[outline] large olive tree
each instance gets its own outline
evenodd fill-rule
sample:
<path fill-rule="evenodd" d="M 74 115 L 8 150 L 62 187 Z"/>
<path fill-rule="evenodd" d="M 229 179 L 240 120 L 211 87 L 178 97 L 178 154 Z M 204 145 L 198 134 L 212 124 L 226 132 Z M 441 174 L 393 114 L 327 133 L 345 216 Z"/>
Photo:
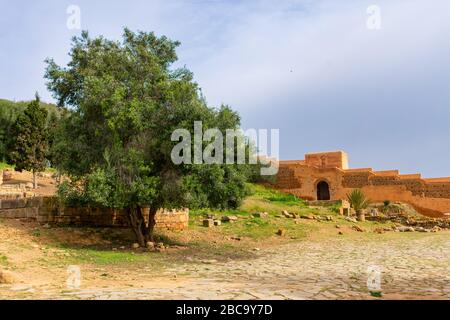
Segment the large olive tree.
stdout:
<path fill-rule="evenodd" d="M 70 182 L 61 184 L 59 194 L 73 204 L 93 204 L 110 208 L 127 209 L 130 224 L 140 245 L 144 245 L 152 239 L 156 212 L 161 208 L 188 207 L 205 207 L 224 208 L 237 207 L 246 194 L 246 181 L 251 171 L 248 165 L 228 164 L 174 164 L 171 158 L 172 149 L 178 143 L 170 138 L 174 130 L 184 128 L 193 133 L 194 121 L 202 121 L 204 129 L 217 128 L 222 132 L 240 127 L 240 117 L 226 106 L 216 109 L 208 107 L 191 73 L 185 68 L 175 69 L 172 64 L 177 60 L 176 49 L 179 43 L 150 33 L 140 32 L 135 33 L 125 28 L 122 42 L 108 40 L 102 37 L 92 38 L 84 31 L 80 37 L 74 38 L 70 54 L 71 59 L 66 67 L 61 67 L 48 58 L 46 74 L 48 88 L 58 100 L 60 106 L 72 110 L 62 121 L 59 134 L 53 142 L 54 153 L 58 154 L 56 166 L 71 177 Z M 144 207 L 150 208 L 148 217 L 144 217 Z"/>

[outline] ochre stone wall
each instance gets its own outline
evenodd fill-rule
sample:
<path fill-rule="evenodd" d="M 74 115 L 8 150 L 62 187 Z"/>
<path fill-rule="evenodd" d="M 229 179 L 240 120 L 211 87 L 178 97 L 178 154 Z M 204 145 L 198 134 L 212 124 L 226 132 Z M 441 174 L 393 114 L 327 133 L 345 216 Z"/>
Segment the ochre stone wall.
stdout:
<path fill-rule="evenodd" d="M 305 155 L 305 163 L 308 165 L 326 168 L 333 168 L 348 169 L 348 157 L 346 153 L 342 151 L 336 151 L 334 152 L 310 153 Z"/>
<path fill-rule="evenodd" d="M 128 226 L 128 220 L 126 214 L 123 210 L 106 209 L 87 207 L 75 208 L 65 207 L 59 203 L 58 199 L 51 197 L 34 197 L 32 198 L 0 199 L 0 218 L 7 218 L 20 219 L 25 218 L 30 219 L 34 219 L 41 223 L 47 223 L 99 227 L 124 227 Z M 162 230 L 164 229 L 181 231 L 188 227 L 189 217 L 189 210 L 160 210 L 156 215 L 156 228 Z"/>
<path fill-rule="evenodd" d="M 386 200 L 403 202 L 411 204 L 422 214 L 438 217 L 450 212 L 450 178 L 423 179 L 420 174 L 401 175 L 398 170 L 382 171 L 375 171 L 370 168 L 348 169 L 347 155 L 341 151 L 336 152 L 307 154 L 305 160 L 293 161 L 280 161 L 280 169 L 274 187 L 308 200 L 317 200 L 317 186 L 319 182 L 324 181 L 328 184 L 331 200 L 347 199 L 346 195 L 355 188 L 361 188 L 372 201 L 382 201 Z"/>

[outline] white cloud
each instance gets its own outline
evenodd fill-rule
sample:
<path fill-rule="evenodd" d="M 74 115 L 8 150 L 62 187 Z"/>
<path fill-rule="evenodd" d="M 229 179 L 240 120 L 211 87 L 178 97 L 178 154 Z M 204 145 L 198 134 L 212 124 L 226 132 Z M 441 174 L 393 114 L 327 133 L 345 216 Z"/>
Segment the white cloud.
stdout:
<path fill-rule="evenodd" d="M 450 4 L 447 0 L 429 2 L 416 0 L 417 1 L 377 1 L 382 10 L 382 31 L 371 31 L 366 28 L 367 15 L 366 10 L 370 3 L 352 2 L 345 5 L 321 1 L 314 5 L 310 4 L 306 5 L 303 11 L 291 11 L 284 1 L 282 5 L 264 3 L 256 15 L 249 11 L 245 18 L 239 16 L 240 23 L 233 24 L 227 31 L 226 41 L 222 47 L 196 63 L 192 67 L 210 102 L 215 105 L 227 101 L 239 109 L 254 108 L 264 105 L 269 101 L 275 102 L 284 97 L 297 97 L 317 95 L 326 90 L 364 82 L 369 84 L 394 80 L 383 78 L 395 70 L 394 78 L 399 80 L 411 72 L 417 72 L 416 67 L 449 47 L 450 14 Z M 427 68 L 435 68 L 441 60 L 434 60 Z"/>

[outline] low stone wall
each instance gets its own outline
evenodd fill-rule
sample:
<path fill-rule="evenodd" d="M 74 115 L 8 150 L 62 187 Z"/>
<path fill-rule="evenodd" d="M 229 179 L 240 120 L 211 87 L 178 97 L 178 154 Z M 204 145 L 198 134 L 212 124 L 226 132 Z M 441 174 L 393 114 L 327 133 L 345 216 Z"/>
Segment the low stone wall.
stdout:
<path fill-rule="evenodd" d="M 25 219 L 34 219 L 41 223 L 99 227 L 128 227 L 128 219 L 124 210 L 84 207 L 76 208 L 66 207 L 59 202 L 57 198 L 49 197 L 34 197 L 32 198 L 0 199 L 0 218 Z M 189 209 L 183 210 L 160 210 L 156 215 L 156 228 L 160 230 L 174 230 L 181 231 L 188 227 L 189 217 Z"/>

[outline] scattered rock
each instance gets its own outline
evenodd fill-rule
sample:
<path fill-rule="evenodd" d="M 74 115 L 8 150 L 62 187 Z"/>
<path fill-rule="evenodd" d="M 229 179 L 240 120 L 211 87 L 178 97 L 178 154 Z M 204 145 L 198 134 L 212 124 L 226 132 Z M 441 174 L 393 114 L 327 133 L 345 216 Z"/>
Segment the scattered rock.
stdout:
<path fill-rule="evenodd" d="M 239 219 L 235 216 L 223 216 L 221 219 L 222 222 L 234 222 L 238 220 Z"/>
<path fill-rule="evenodd" d="M 164 250 L 165 246 L 164 243 L 160 242 L 155 246 L 158 248 L 163 248 Z"/>
<path fill-rule="evenodd" d="M 13 176 L 13 171 L 9 169 L 5 169 L 7 170 L 3 170 L 3 181 L 8 181 L 12 180 Z"/>
<path fill-rule="evenodd" d="M 357 223 L 357 220 L 355 218 L 349 217 L 345 217 L 345 221 L 346 220 L 350 222 Z"/>
<path fill-rule="evenodd" d="M 155 243 L 153 242 L 147 242 L 146 245 L 147 249 L 150 250 L 154 250 L 155 248 Z"/>
<path fill-rule="evenodd" d="M 33 183 L 29 182 L 25 184 L 25 187 L 28 189 L 34 189 L 34 187 Z"/>
<path fill-rule="evenodd" d="M 345 234 L 341 231 L 340 230 L 338 234 L 340 235 L 344 235 Z"/>
<path fill-rule="evenodd" d="M 400 232 L 413 232 L 416 230 L 413 227 L 403 226 L 395 228 Z"/>
<path fill-rule="evenodd" d="M 203 220 L 203 226 L 206 227 L 210 228 L 214 226 L 214 220 L 212 219 L 207 219 Z"/>
<path fill-rule="evenodd" d="M 380 234 L 384 234 L 385 232 L 386 231 L 382 228 L 376 228 L 374 231 L 374 233 Z"/>
<path fill-rule="evenodd" d="M 52 228 L 51 227 L 48 223 L 44 225 L 43 228 L 50 229 L 48 228 Z"/>
<path fill-rule="evenodd" d="M 336 225 L 335 227 L 336 229 L 340 229 L 342 227 L 340 225 Z"/>
<path fill-rule="evenodd" d="M 162 252 L 166 250 L 168 248 L 164 245 L 165 244 L 161 242 L 157 244 L 155 250 L 158 252 Z"/>
<path fill-rule="evenodd" d="M 327 216 L 326 219 L 328 221 L 333 221 L 334 220 L 332 216 Z"/>
<path fill-rule="evenodd" d="M 132 247 L 133 249 L 137 249 L 141 246 L 137 243 L 133 243 Z"/>
<path fill-rule="evenodd" d="M 286 218 L 292 218 L 296 217 L 294 215 L 290 213 L 285 210 L 283 212 L 282 210 L 282 215 Z"/>
<path fill-rule="evenodd" d="M 299 218 L 304 219 L 311 220 L 315 220 L 315 217 L 312 215 L 303 215 Z"/>
<path fill-rule="evenodd" d="M 365 232 L 365 230 L 361 227 L 357 225 L 353 225 L 352 228 L 354 230 L 358 232 Z"/>
<path fill-rule="evenodd" d="M 286 231 L 283 229 L 279 229 L 276 234 L 279 236 L 285 236 L 286 235 Z"/>
<path fill-rule="evenodd" d="M 219 220 L 214 220 L 214 226 L 221 226 L 222 222 Z"/>
<path fill-rule="evenodd" d="M 258 213 L 253 213 L 253 217 L 257 218 L 261 218 L 263 219 L 268 218 L 269 214 L 266 212 L 256 212 Z"/>
<path fill-rule="evenodd" d="M 239 237 L 232 237 L 229 239 L 237 241 L 241 241 L 241 238 Z"/>
<path fill-rule="evenodd" d="M 211 260 L 202 260 L 202 263 L 207 264 L 213 264 L 218 262 L 218 261 L 214 259 L 209 259 Z"/>
<path fill-rule="evenodd" d="M 435 226 L 429 231 L 434 233 L 437 232 L 438 232 L 442 230 L 439 226 Z"/>
<path fill-rule="evenodd" d="M 10 284 L 14 283 L 15 280 L 13 275 L 10 272 L 6 271 L 0 270 L 0 284 Z"/>
<path fill-rule="evenodd" d="M 260 248 L 255 248 L 252 250 L 256 251 L 260 251 Z"/>
<path fill-rule="evenodd" d="M 204 217 L 206 219 L 210 219 L 215 220 L 216 219 L 215 215 L 211 214 L 205 214 Z"/>

